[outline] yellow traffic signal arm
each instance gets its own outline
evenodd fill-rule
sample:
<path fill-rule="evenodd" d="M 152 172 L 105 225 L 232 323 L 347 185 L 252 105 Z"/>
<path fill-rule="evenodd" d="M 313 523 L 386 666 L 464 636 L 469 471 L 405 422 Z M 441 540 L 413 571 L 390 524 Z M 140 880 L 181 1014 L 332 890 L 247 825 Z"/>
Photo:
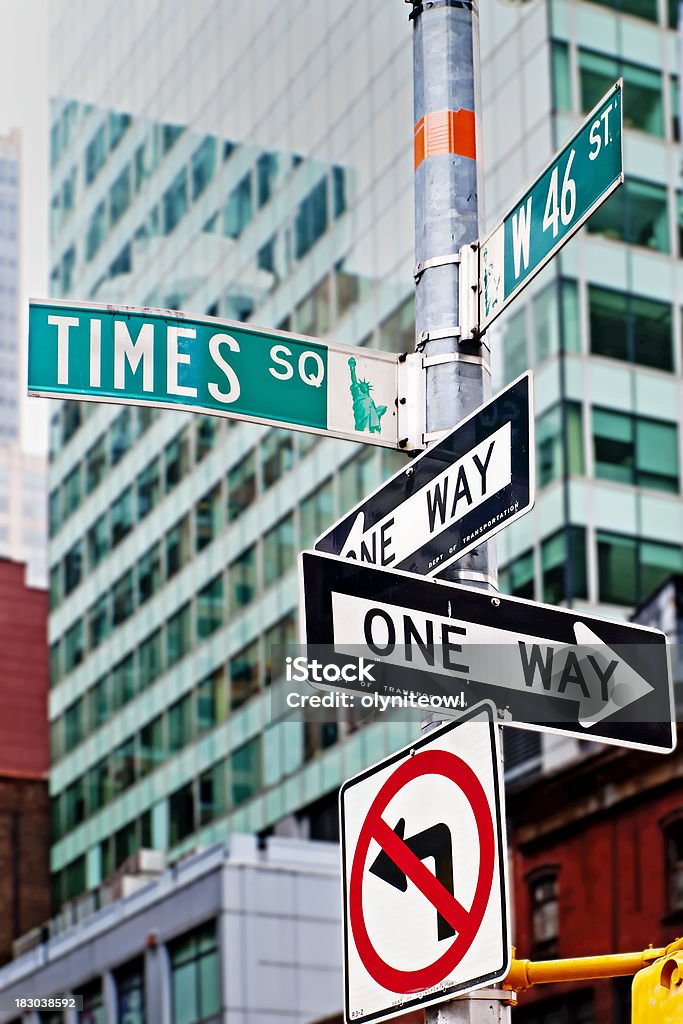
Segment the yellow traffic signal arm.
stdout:
<path fill-rule="evenodd" d="M 651 965 L 656 959 L 683 951 L 683 939 L 677 939 L 667 947 L 655 949 L 651 947 L 641 952 L 534 962 L 527 959 L 519 960 L 513 956 L 509 973 L 503 982 L 503 989 L 520 992 L 536 984 L 596 979 L 611 977 L 635 975 L 640 970 Z"/>

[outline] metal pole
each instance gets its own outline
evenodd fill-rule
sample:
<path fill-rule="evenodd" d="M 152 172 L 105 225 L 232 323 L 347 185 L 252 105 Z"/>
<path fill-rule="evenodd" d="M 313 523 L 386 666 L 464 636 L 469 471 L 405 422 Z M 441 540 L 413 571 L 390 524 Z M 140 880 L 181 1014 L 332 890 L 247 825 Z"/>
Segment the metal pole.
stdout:
<path fill-rule="evenodd" d="M 475 244 L 479 236 L 479 206 L 481 167 L 477 159 L 479 94 L 478 67 L 478 0 L 440 1 L 406 0 L 412 4 L 415 138 L 416 348 L 422 352 L 426 374 L 427 414 L 427 441 L 461 421 L 491 396 L 490 354 L 484 341 L 463 328 L 465 311 L 459 307 L 460 248 Z M 502 1002 L 503 993 L 490 989 L 425 1009 L 425 1024 L 510 1024 L 510 1007 Z M 493 590 L 497 589 L 497 574 L 493 544 L 485 543 L 440 574 L 443 578 Z"/>
<path fill-rule="evenodd" d="M 416 339 L 427 369 L 427 437 L 455 426 L 491 396 L 490 356 L 485 340 L 460 337 L 459 262 L 438 263 L 439 259 L 458 259 L 460 248 L 477 242 L 479 235 L 479 189 L 480 167 L 476 158 L 478 137 L 476 111 L 478 97 L 474 61 L 478 45 L 478 13 L 476 3 L 465 0 L 457 6 L 444 2 L 429 4 L 411 0 L 414 31 L 415 199 L 416 271 Z M 496 585 L 495 569 L 490 544 L 484 544 L 442 573 L 443 578 L 482 585 Z"/>

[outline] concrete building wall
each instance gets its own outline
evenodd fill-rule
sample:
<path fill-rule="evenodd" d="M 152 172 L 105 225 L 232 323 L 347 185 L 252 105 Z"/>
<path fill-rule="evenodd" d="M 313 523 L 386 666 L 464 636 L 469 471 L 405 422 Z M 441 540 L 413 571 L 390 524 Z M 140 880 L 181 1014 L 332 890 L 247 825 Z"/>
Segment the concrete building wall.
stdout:
<path fill-rule="evenodd" d="M 49 802 L 46 779 L 7 777 L 0 772 L 0 962 L 5 962 L 12 957 L 12 943 L 22 935 L 46 921 L 50 912 L 49 859 Z"/>
<path fill-rule="evenodd" d="M 509 792 L 507 803 L 514 906 L 514 939 L 518 957 L 536 960 L 621 953 L 666 946 L 682 933 L 683 907 L 679 890 L 681 841 L 683 837 L 683 752 L 679 750 L 668 756 L 616 749 L 581 760 L 546 778 Z M 627 1024 L 629 981 L 619 980 L 538 986 L 521 995 L 516 1020 L 544 1022 L 557 1002 L 575 1006 L 576 1019 L 611 1024 Z M 540 886 L 553 878 L 554 897 Z M 545 910 L 538 906 L 546 897 Z"/>
<path fill-rule="evenodd" d="M 47 594 L 45 590 L 27 586 L 25 582 L 26 567 L 22 564 L 0 559 L 0 649 L 2 653 L 0 664 L 0 693 L 2 697 L 2 714 L 0 718 L 0 775 L 5 773 L 38 778 L 45 776 L 49 768 L 49 744 L 47 714 L 48 662 L 46 639 L 47 607 Z"/>
<path fill-rule="evenodd" d="M 72 928 L 56 934 L 0 971 L 0 1003 L 4 1009 L 17 995 L 45 996 L 100 991 L 105 1024 L 120 1020 L 116 1008 L 123 995 L 122 976 L 130 962 L 144 961 L 144 1003 L 149 1024 L 167 1024 L 180 1018 L 176 1004 L 191 997 L 196 979 L 178 969 L 178 945 L 199 926 L 215 927 L 217 948 L 204 963 L 205 992 L 219 993 L 200 1019 L 223 1024 L 266 1024 L 279 1021 L 308 1022 L 338 1011 L 342 1003 L 340 899 L 338 849 L 328 844 L 271 839 L 261 848 L 252 836 L 232 836 L 229 846 L 216 846 L 190 857 L 129 897 L 106 906 Z M 0 1011 L 1 1024 L 17 1019 L 15 1013 Z"/>

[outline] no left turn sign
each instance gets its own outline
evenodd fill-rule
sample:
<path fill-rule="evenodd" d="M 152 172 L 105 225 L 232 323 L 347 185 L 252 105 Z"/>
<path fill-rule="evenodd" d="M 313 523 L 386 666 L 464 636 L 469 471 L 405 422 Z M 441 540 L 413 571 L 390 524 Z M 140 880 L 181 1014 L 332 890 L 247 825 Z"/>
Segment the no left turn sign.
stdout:
<path fill-rule="evenodd" d="M 344 899 L 345 965 L 345 1014 L 347 1021 L 378 1021 L 403 1010 L 440 1001 L 501 979 L 508 972 L 510 955 L 506 883 L 504 820 L 494 707 L 486 701 L 452 724 L 432 733 L 345 783 L 340 794 Z"/>

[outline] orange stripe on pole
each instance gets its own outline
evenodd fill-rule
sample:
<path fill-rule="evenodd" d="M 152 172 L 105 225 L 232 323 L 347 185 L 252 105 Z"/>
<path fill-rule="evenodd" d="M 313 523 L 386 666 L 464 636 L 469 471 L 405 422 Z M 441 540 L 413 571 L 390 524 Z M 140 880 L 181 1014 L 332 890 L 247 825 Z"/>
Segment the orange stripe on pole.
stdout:
<path fill-rule="evenodd" d="M 476 160 L 476 140 L 474 111 L 462 109 L 456 111 L 444 111 L 425 114 L 417 123 L 414 130 L 414 166 L 416 170 L 425 158 L 450 153 Z"/>

